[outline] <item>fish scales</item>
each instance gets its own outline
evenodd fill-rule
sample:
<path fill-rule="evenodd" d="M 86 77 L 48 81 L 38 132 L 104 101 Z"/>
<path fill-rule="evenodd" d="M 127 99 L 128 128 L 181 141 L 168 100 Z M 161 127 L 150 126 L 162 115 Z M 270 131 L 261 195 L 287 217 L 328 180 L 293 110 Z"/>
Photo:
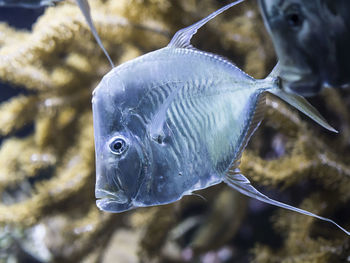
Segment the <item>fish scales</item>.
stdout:
<path fill-rule="evenodd" d="M 239 127 L 239 119 L 243 117 L 242 123 L 248 123 L 246 117 L 246 111 L 243 112 L 239 110 L 242 105 L 238 105 L 233 101 L 240 100 L 248 101 L 243 95 L 251 95 L 249 94 L 239 94 L 243 91 L 234 92 L 236 91 L 226 92 L 225 98 L 222 98 L 222 94 L 216 92 L 220 86 L 213 86 L 215 94 L 204 94 L 200 97 L 195 97 L 193 100 L 186 98 L 191 96 L 187 93 L 188 96 L 179 99 L 178 101 L 174 102 L 174 108 L 178 103 L 182 110 L 179 115 L 185 120 L 181 123 L 180 123 L 185 131 L 183 136 L 191 145 L 207 145 L 213 165 L 216 167 L 218 162 L 221 162 L 222 159 L 227 159 L 231 160 L 235 158 L 228 153 L 234 153 L 233 149 L 237 148 L 237 144 L 240 139 L 240 134 L 244 134 L 243 130 L 244 126 Z M 206 125 L 205 129 L 200 129 L 200 125 L 194 125 L 196 121 L 196 116 L 193 110 L 198 108 L 198 106 L 202 106 L 198 111 L 203 112 L 208 118 L 208 122 L 204 117 L 199 123 L 205 123 Z M 196 157 L 196 149 L 191 149 Z M 186 114 L 186 112 L 191 112 L 191 114 Z M 169 118 L 169 122 L 171 122 L 172 118 Z M 192 90 L 196 90 L 195 86 Z M 235 113 L 232 114 L 234 108 Z M 221 172 L 225 170 L 224 168 Z"/>
<path fill-rule="evenodd" d="M 231 64 L 230 66 L 227 61 L 224 62 L 223 60 L 214 58 L 203 52 L 199 52 L 195 50 L 176 50 L 175 54 L 183 53 L 188 54 L 192 53 L 196 56 L 201 55 L 206 59 L 214 63 L 222 63 L 229 66 L 228 68 L 234 70 L 233 74 L 230 71 L 226 77 L 229 84 L 225 86 L 224 85 L 225 89 L 217 85 L 216 86 L 206 85 L 206 82 L 210 81 L 207 76 L 202 78 L 202 81 L 197 75 L 194 79 L 195 74 L 191 75 L 189 81 L 193 83 L 191 88 L 191 83 L 187 84 L 189 85 L 184 84 L 184 85 L 179 92 L 179 95 L 174 102 L 173 107 L 171 107 L 169 112 L 172 113 L 174 108 L 178 105 L 175 101 L 180 103 L 179 107 L 175 113 L 181 121 L 181 116 L 186 116 L 186 110 L 181 110 L 185 107 L 181 104 L 185 102 L 191 104 L 190 98 L 194 100 L 200 100 L 195 96 L 202 95 L 208 96 L 207 101 L 203 99 L 199 101 L 199 105 L 206 103 L 208 104 L 203 106 L 196 112 L 205 112 L 205 109 L 209 109 L 213 107 L 212 101 L 209 97 L 222 94 L 219 94 L 223 92 L 227 93 L 228 91 L 233 92 L 242 87 L 234 87 L 237 89 L 232 89 L 231 87 L 234 82 L 231 76 L 232 75 L 236 72 L 240 73 L 241 71 Z M 186 123 L 182 121 L 180 125 L 174 125 L 175 127 L 179 127 L 180 131 L 183 133 L 184 137 L 192 138 L 196 138 L 197 136 L 189 134 L 192 131 L 189 128 L 189 124 L 192 125 L 192 123 L 196 121 L 194 116 L 192 120 Z M 213 119 L 217 119 L 211 114 L 207 114 L 208 120 L 207 122 L 203 122 L 207 130 L 212 130 L 213 126 Z M 134 64 L 121 68 L 121 70 L 128 70 L 131 68 L 137 69 Z M 232 106 L 236 109 L 233 114 L 237 112 L 238 107 L 235 104 L 233 97 L 229 103 L 229 104 L 233 103 Z M 156 104 L 150 103 L 153 106 L 152 109 L 158 107 L 163 102 L 158 100 Z M 161 92 L 161 88 L 160 90 L 155 89 L 153 93 Z M 228 111 L 224 111 L 219 117 L 225 115 Z M 182 142 L 181 145 L 188 145 L 188 142 Z M 145 101 L 146 105 L 149 102 L 142 98 L 141 101 Z M 173 64 L 170 69 L 172 72 L 174 69 Z M 153 63 L 157 63 L 160 61 L 158 60 L 151 62 Z M 245 77 L 250 81 L 250 77 L 243 75 Z M 202 63 L 207 66 L 205 59 Z M 205 93 L 206 91 L 205 89 L 212 92 L 208 93 Z M 163 100 L 166 95 L 162 93 Z M 221 107 L 219 106 L 223 103 L 219 102 L 217 106 Z M 170 55 L 174 55 L 172 51 L 170 51 Z M 163 78 L 163 76 L 159 76 L 159 80 Z M 184 129 L 183 125 L 187 127 L 187 129 Z M 153 116 L 150 112 L 149 117 Z M 190 108 L 188 111 L 193 112 Z M 188 60 L 183 62 L 188 63 Z M 221 69 L 219 74 L 222 74 Z M 229 85 L 230 89 L 226 87 Z M 187 89 L 187 87 L 188 87 L 193 89 Z M 213 134 L 217 134 L 214 131 Z M 193 145 L 191 149 L 194 149 Z M 141 63 L 142 61 L 144 59 L 141 59 Z M 181 65 L 179 68 L 183 67 Z M 155 85 L 157 89 L 157 87 L 159 86 Z M 168 87 L 170 87 L 169 85 L 168 83 Z M 248 87 L 249 85 L 245 86 Z M 218 122 L 215 123 L 218 124 Z M 196 132 L 199 133 L 199 131 Z M 176 88 L 178 87 L 173 87 Z M 216 111 L 219 112 L 221 111 Z M 178 78 L 178 74 L 177 75 Z"/>
<path fill-rule="evenodd" d="M 251 77 L 222 57 L 193 48 L 189 41 L 200 27 L 220 13 L 241 1 L 239 0 L 224 7 L 191 26 L 177 32 L 167 47 L 149 53 L 125 63 L 111 70 L 102 80 L 93 93 L 93 112 L 96 158 L 96 183 L 95 194 L 98 208 L 110 212 L 120 212 L 139 207 L 151 206 L 171 203 L 198 190 L 223 182 L 244 194 L 267 203 L 321 219 L 332 223 L 349 235 L 350 233 L 333 221 L 301 209 L 273 200 L 256 190 L 245 176 L 239 171 L 239 162 L 243 150 L 262 119 L 264 111 L 266 92 L 271 93 L 293 106 L 330 131 L 335 131 L 317 111 L 302 97 L 282 89 L 278 75 L 280 71 L 278 64 L 266 79 L 258 80 Z"/>

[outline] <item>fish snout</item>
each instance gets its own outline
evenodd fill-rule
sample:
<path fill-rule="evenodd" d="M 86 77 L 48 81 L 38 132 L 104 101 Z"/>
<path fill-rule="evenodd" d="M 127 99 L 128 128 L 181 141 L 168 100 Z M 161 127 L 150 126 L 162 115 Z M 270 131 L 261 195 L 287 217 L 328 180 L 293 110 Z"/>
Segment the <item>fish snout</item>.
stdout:
<path fill-rule="evenodd" d="M 117 203 L 124 204 L 128 202 L 129 200 L 128 198 L 122 190 L 120 190 L 117 192 L 113 192 L 106 190 L 100 189 L 96 189 L 95 194 L 96 198 L 101 199 L 108 199 Z"/>
<path fill-rule="evenodd" d="M 111 212 L 119 212 L 131 209 L 133 206 L 133 200 L 139 189 L 143 173 L 143 162 L 144 156 L 142 150 L 137 141 L 131 133 L 120 133 L 114 137 L 118 139 L 109 140 L 104 149 L 101 153 L 96 155 L 96 180 L 95 195 L 97 199 L 96 204 L 101 210 Z M 109 151 L 108 147 L 116 141 L 118 144 L 122 137 L 126 148 L 122 154 L 116 150 L 119 145 L 112 146 L 113 151 Z"/>

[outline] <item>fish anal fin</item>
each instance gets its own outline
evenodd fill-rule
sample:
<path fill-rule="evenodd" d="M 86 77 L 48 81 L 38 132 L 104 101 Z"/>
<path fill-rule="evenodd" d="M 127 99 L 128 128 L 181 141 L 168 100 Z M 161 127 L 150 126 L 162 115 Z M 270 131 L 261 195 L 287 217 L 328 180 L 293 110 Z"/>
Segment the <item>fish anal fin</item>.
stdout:
<path fill-rule="evenodd" d="M 168 47 L 179 48 L 193 48 L 193 47 L 190 42 L 192 37 L 196 34 L 197 30 L 221 13 L 235 5 L 236 5 L 244 1 L 245 0 L 237 0 L 225 6 L 212 13 L 206 17 L 192 25 L 182 29 L 176 32 L 175 34 L 168 45 Z"/>
<path fill-rule="evenodd" d="M 332 220 L 315 214 L 299 208 L 294 207 L 290 205 L 274 200 L 263 194 L 253 187 L 249 180 L 243 175 L 242 175 L 237 167 L 234 171 L 230 170 L 226 175 L 224 180 L 226 184 L 243 194 L 250 197 L 272 205 L 274 205 L 286 209 L 297 212 L 301 214 L 307 215 L 324 221 L 332 223 L 348 235 L 350 235 L 350 232 L 346 230 L 342 227 Z"/>

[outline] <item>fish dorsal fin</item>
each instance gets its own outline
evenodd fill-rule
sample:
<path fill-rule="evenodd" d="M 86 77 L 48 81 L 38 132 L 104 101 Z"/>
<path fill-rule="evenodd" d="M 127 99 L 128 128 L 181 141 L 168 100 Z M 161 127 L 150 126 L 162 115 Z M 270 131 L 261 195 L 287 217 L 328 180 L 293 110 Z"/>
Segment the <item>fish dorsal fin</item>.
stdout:
<path fill-rule="evenodd" d="M 88 1 L 89 0 L 76 0 L 76 2 L 84 16 L 86 21 L 87 22 L 94 37 L 100 47 L 106 56 L 108 60 L 112 67 L 113 69 L 114 65 L 114 64 L 111 59 L 106 49 L 105 49 L 101 40 L 93 23 L 91 16 L 90 7 Z"/>
<path fill-rule="evenodd" d="M 292 206 L 272 199 L 263 194 L 253 187 L 249 180 L 245 176 L 241 174 L 238 168 L 234 171 L 230 171 L 226 176 L 224 181 L 231 187 L 235 189 L 245 195 L 269 204 L 277 206 L 286 209 L 317 218 L 321 220 L 329 222 L 333 224 L 343 231 L 348 235 L 350 235 L 350 232 L 346 230 L 342 227 L 332 220 L 315 214 L 302 209 L 298 208 Z"/>
<path fill-rule="evenodd" d="M 168 45 L 168 47 L 181 48 L 192 48 L 192 46 L 190 42 L 194 34 L 196 34 L 197 30 L 200 28 L 212 19 L 226 10 L 244 1 L 245 0 L 238 0 L 234 2 L 227 5 L 212 13 L 203 19 L 192 25 L 182 29 L 176 32 L 174 36 Z"/>
<path fill-rule="evenodd" d="M 278 97 L 289 104 L 297 109 L 313 120 L 320 125 L 326 129 L 333 132 L 338 133 L 338 131 L 334 129 L 314 107 L 303 97 L 298 95 L 294 93 L 286 92 L 280 89 L 272 89 L 267 91 Z"/>

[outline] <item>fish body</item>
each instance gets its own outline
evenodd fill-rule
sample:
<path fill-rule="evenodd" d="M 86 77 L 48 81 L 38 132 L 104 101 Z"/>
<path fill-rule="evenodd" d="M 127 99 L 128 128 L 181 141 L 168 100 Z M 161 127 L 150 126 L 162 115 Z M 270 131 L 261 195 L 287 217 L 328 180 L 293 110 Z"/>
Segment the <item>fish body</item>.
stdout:
<path fill-rule="evenodd" d="M 297 0 L 259 0 L 259 2 L 266 27 L 272 39 L 280 64 L 280 76 L 285 89 L 306 96 L 316 95 L 323 87 L 333 87 L 340 88 L 350 86 L 350 11 L 350 1 L 346 0 L 311 0 L 307 1 Z"/>
<path fill-rule="evenodd" d="M 227 5 L 191 26 L 177 32 L 167 47 L 151 52 L 112 69 L 102 80 L 94 92 L 92 98 L 96 160 L 96 182 L 95 193 L 97 206 L 102 210 L 109 212 L 120 212 L 136 208 L 172 203 L 195 191 L 223 182 L 242 193 L 258 200 L 314 217 L 333 223 L 350 236 L 350 233 L 331 220 L 274 200 L 257 191 L 239 169 L 240 158 L 243 150 L 262 119 L 265 103 L 264 94 L 270 92 L 301 111 L 327 129 L 335 131 L 303 97 L 282 90 L 278 76 L 280 69 L 278 64 L 268 77 L 262 80 L 257 80 L 251 77 L 222 57 L 195 49 L 190 42 L 191 38 L 201 26 L 230 7 L 242 1 L 240 0 Z"/>
<path fill-rule="evenodd" d="M 100 208 L 107 211 L 120 211 L 140 206 L 148 206 L 173 202 L 192 192 L 221 182 L 233 161 L 237 159 L 254 117 L 257 105 L 264 91 L 272 86 L 271 82 L 252 78 L 227 61 L 217 56 L 194 49 L 176 48 L 167 47 L 150 53 L 117 67 L 105 76 L 99 86 L 94 92 L 93 103 L 97 168 L 96 198 L 104 198 L 108 192 L 117 192 L 125 203 L 116 202 L 106 199 L 102 199 L 96 202 Z M 118 139 L 129 141 L 129 147 L 122 155 L 115 155 L 110 149 Z M 123 171 L 123 176 L 119 176 L 119 183 L 114 183 L 110 178 L 116 177 L 117 170 Z"/>

